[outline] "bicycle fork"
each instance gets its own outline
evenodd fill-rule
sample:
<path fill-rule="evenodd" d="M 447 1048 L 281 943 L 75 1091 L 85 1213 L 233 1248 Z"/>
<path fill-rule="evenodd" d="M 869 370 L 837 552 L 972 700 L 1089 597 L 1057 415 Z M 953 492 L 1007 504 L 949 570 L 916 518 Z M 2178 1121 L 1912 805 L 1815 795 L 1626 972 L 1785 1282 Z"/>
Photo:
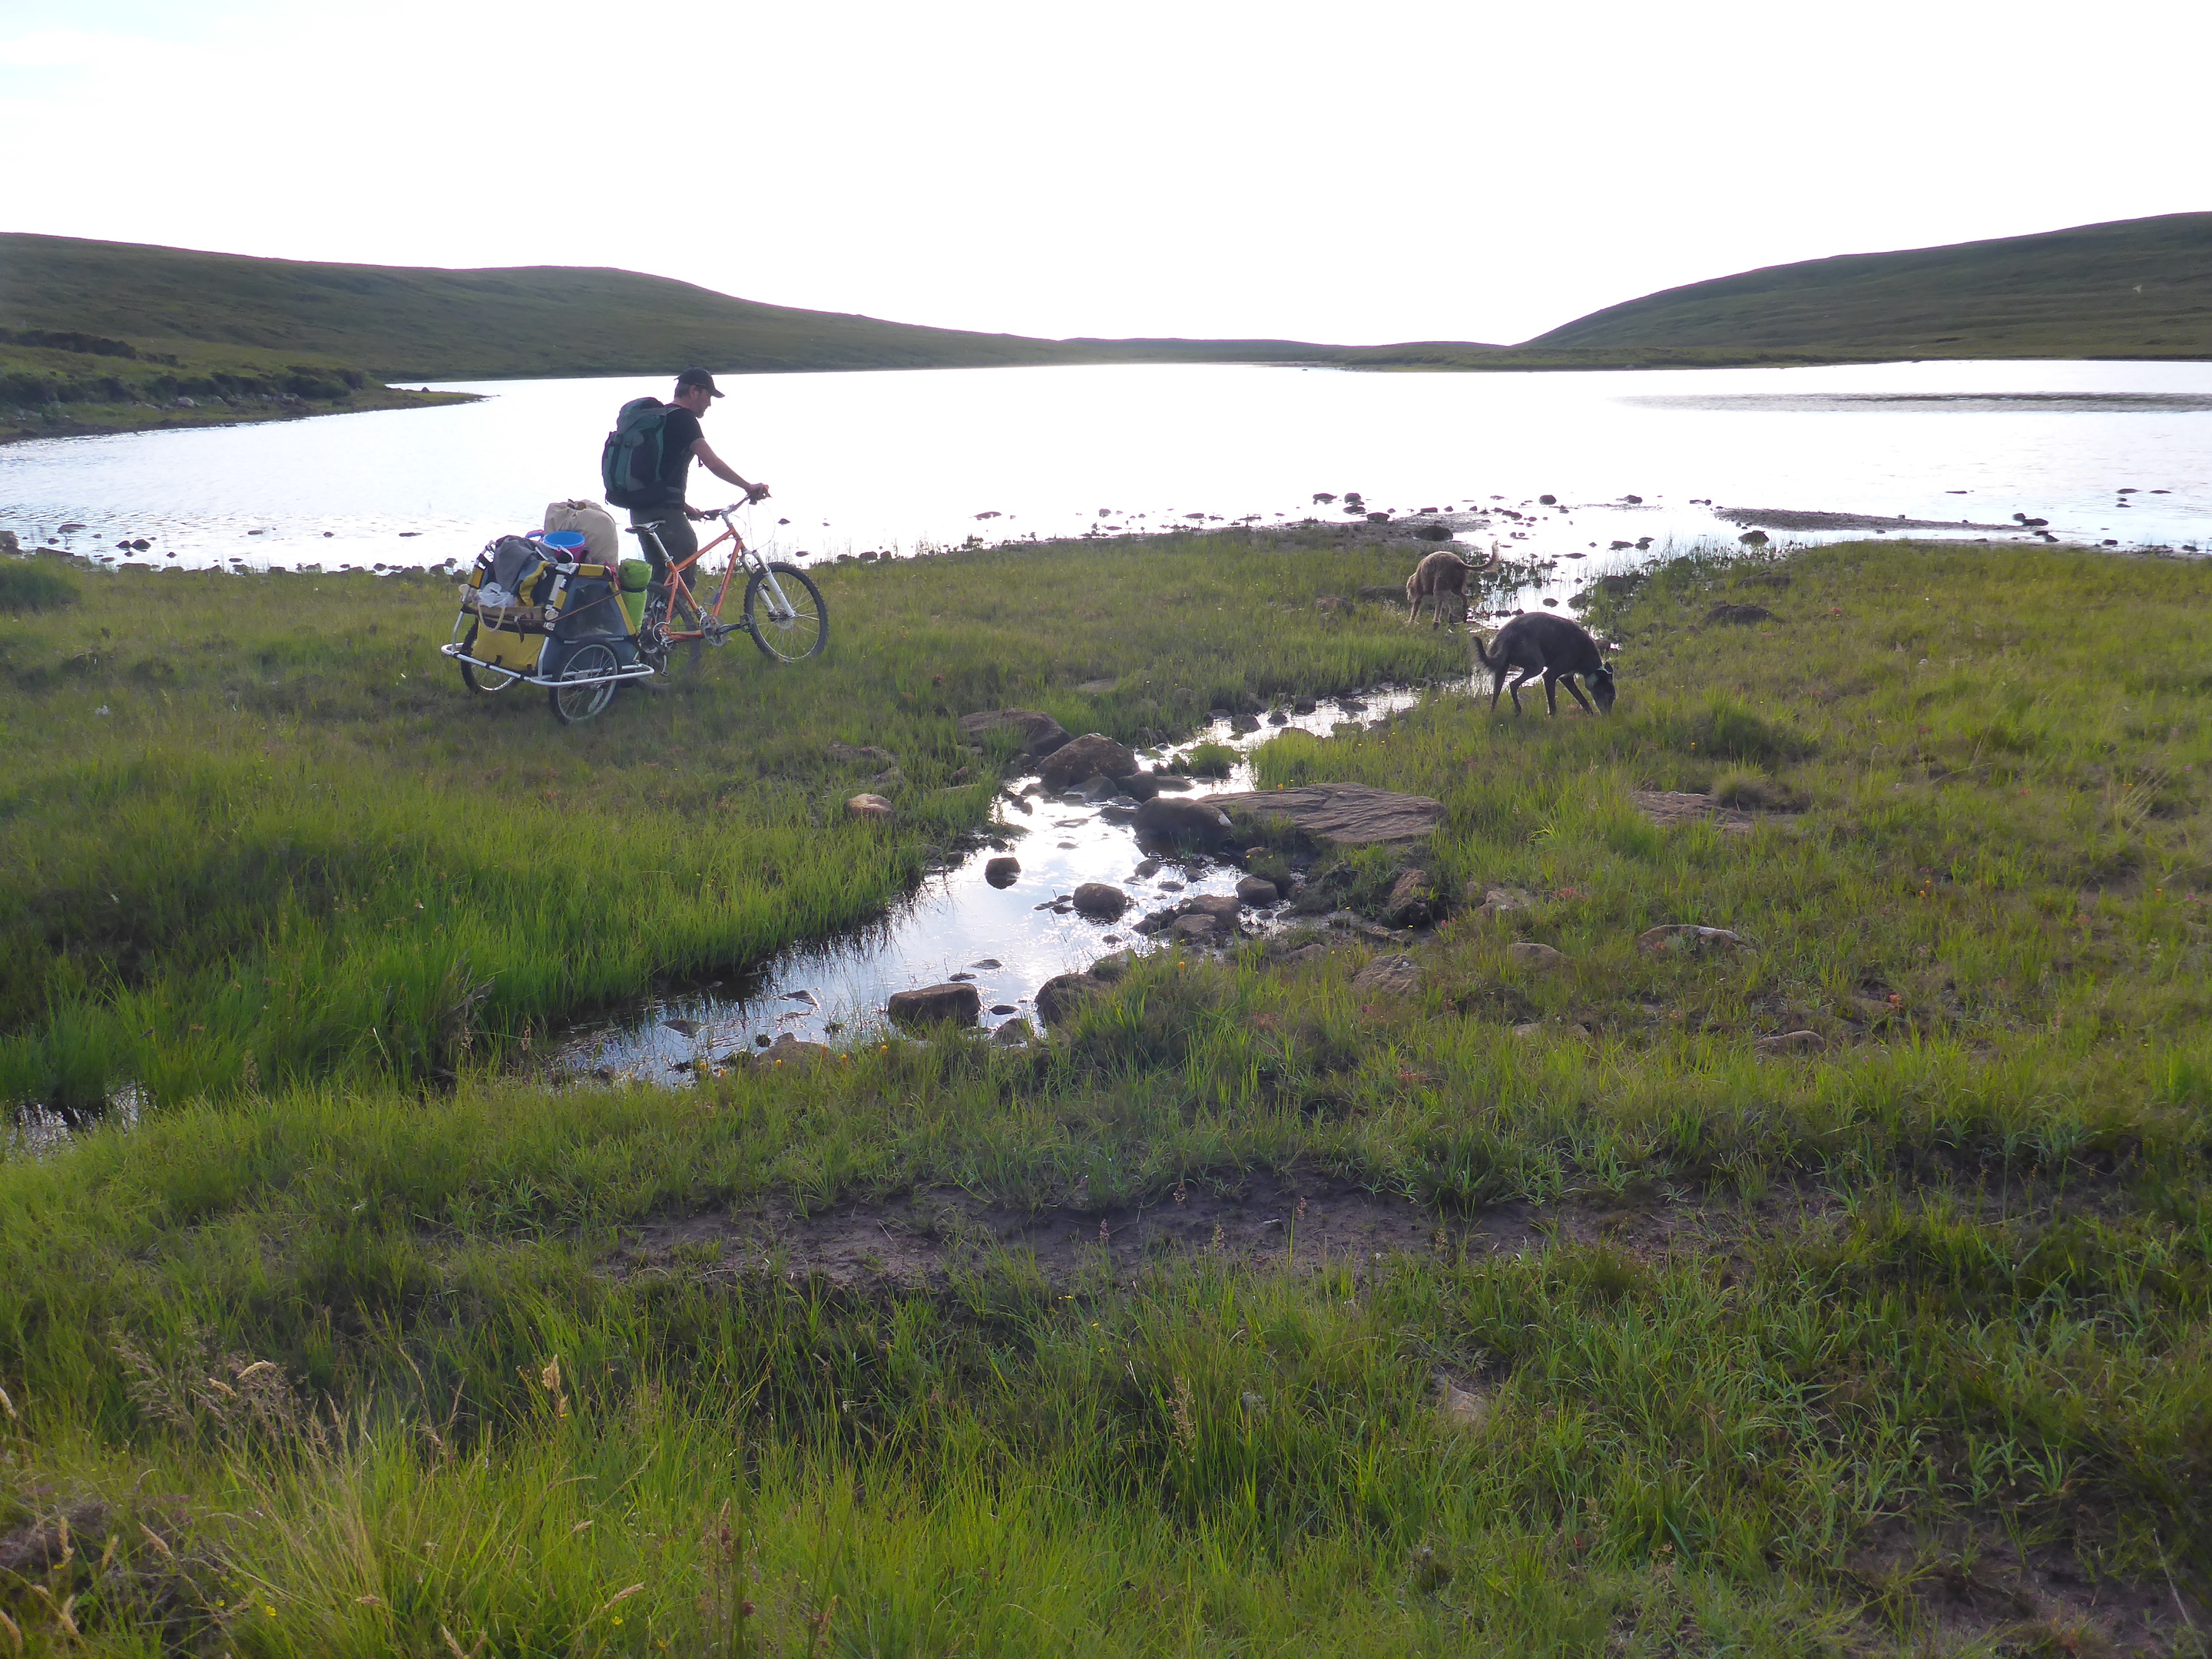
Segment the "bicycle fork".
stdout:
<path fill-rule="evenodd" d="M 771 599 L 769 619 L 778 622 L 787 622 L 797 613 L 784 594 L 773 568 L 764 562 L 762 568 L 763 586 Z"/>

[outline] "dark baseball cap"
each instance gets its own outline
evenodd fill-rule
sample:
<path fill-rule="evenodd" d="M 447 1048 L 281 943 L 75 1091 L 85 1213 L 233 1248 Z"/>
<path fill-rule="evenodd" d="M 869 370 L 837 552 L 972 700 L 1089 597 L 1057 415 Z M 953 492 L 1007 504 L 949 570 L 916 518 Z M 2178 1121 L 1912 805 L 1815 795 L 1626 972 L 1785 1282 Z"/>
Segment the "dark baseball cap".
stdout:
<path fill-rule="evenodd" d="M 703 387 L 714 398 L 725 396 L 716 386 L 711 374 L 705 369 L 694 368 L 680 372 L 675 382 L 678 391 L 689 387 Z"/>

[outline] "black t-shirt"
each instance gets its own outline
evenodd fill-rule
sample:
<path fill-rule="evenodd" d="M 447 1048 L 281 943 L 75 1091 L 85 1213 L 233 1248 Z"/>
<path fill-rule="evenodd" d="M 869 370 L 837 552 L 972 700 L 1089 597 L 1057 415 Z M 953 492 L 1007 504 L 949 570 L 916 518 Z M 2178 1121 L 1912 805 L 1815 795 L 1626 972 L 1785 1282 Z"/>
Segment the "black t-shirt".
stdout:
<path fill-rule="evenodd" d="M 692 446 L 703 436 L 700 421 L 690 410 L 670 404 L 663 422 L 662 467 L 660 477 L 668 503 L 681 503 L 684 499 L 687 472 L 692 459 Z"/>

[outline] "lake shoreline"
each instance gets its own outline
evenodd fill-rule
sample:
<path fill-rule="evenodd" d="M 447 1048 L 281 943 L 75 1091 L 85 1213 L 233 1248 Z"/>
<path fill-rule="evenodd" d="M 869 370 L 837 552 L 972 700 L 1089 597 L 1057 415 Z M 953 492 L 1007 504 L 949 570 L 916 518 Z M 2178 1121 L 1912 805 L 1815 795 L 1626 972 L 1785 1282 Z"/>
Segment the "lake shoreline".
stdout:
<path fill-rule="evenodd" d="M 1042 362 L 960 365 L 890 362 L 810 368 L 716 369 L 720 375 L 748 379 L 819 374 L 926 373 L 961 367 L 1012 369 L 1190 365 L 1262 368 L 1367 374 L 1557 374 L 1758 368 L 1873 368 L 1917 362 L 2189 362 L 2212 361 L 2208 354 L 2005 353 L 1975 352 L 1953 356 L 1697 348 L 1631 348 L 1577 352 L 1499 347 L 1437 348 L 1382 346 L 1338 349 L 1335 354 L 1299 358 L 1239 357 L 1206 358 L 1108 353 Z M 0 426 L 0 447 L 44 439 L 109 436 L 129 433 L 254 424 L 333 415 L 435 407 L 482 400 L 489 394 L 429 391 L 390 387 L 361 392 L 328 407 L 204 405 L 193 410 L 111 404 L 65 405 L 91 416 L 32 425 L 15 419 Z M 409 377 L 431 382 L 533 382 L 549 380 L 621 380 L 638 377 L 636 368 L 605 367 L 561 371 L 418 373 Z"/>
<path fill-rule="evenodd" d="M 386 410 L 441 407 L 483 400 L 484 394 L 386 387 L 357 392 L 321 407 L 272 404 L 204 402 L 185 408 L 108 404 L 66 405 L 92 416 L 31 424 L 16 422 L 0 427 L 0 446 L 50 439 L 111 436 L 141 432 L 240 426 Z"/>

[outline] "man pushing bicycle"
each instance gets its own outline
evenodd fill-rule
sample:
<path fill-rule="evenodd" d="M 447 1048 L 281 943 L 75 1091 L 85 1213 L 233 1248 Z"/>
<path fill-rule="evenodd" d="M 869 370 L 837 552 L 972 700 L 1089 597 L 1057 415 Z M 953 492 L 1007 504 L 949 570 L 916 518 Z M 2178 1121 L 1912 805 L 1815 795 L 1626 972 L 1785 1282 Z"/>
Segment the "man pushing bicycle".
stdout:
<path fill-rule="evenodd" d="M 676 379 L 674 397 L 665 404 L 648 396 L 624 404 L 603 451 L 603 481 L 610 505 L 629 507 L 633 526 L 652 526 L 653 534 L 639 538 L 652 564 L 654 585 L 665 585 L 669 562 L 682 562 L 697 552 L 699 544 L 690 521 L 711 516 L 685 504 L 688 469 L 695 458 L 708 471 L 744 490 L 749 501 L 764 501 L 770 492 L 767 484 L 749 483 L 720 459 L 704 438 L 700 422 L 714 399 L 723 396 L 707 369 L 685 369 Z"/>

